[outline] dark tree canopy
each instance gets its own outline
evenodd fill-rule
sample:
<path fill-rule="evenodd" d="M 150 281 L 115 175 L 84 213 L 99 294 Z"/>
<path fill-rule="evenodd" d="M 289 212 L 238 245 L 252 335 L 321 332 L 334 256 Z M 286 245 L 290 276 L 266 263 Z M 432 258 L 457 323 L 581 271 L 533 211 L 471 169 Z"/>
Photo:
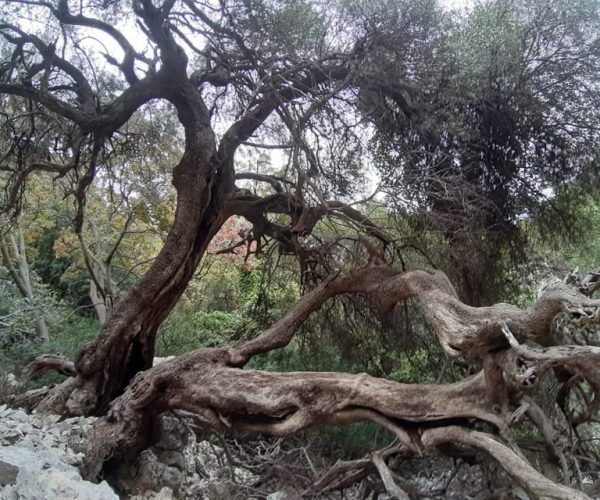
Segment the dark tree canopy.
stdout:
<path fill-rule="evenodd" d="M 524 260 L 526 237 L 518 226 L 520 221 L 545 209 L 549 214 L 538 219 L 566 233 L 574 230 L 569 217 L 565 215 L 564 197 L 549 198 L 566 190 L 577 196 L 573 180 L 577 178 L 585 190 L 597 184 L 598 172 L 598 89 L 593 82 L 598 71 L 597 40 L 593 34 L 598 22 L 595 3 L 583 2 L 568 4 L 495 2 L 476 6 L 466 22 L 457 28 L 451 28 L 436 52 L 427 62 L 438 70 L 418 91 L 423 110 L 416 118 L 386 107 L 372 107 L 371 115 L 381 133 L 376 137 L 377 165 L 384 174 L 391 197 L 401 193 L 400 205 L 427 206 L 432 226 L 442 232 L 456 248 L 458 261 L 464 247 L 480 249 L 471 265 L 456 264 L 465 270 L 461 279 L 467 300 L 475 305 L 497 299 L 489 285 L 491 270 L 498 265 L 490 256 L 495 248 L 502 248 L 516 257 L 510 264 Z M 400 80 L 406 80 L 402 66 L 391 64 L 390 71 Z"/>
<path fill-rule="evenodd" d="M 1 177 L 6 187 L 0 208 L 7 215 L 18 211 L 28 179 L 36 175 L 61 184 L 76 204 L 75 230 L 81 234 L 86 212 L 86 193 L 94 180 L 108 179 L 118 171 L 133 174 L 135 161 L 160 164 L 161 176 L 169 172 L 177 206 L 163 247 L 144 276 L 113 307 L 96 340 L 83 346 L 73 364 L 62 368 L 76 375 L 43 396 L 37 408 L 69 414 L 100 414 L 87 457 L 87 475 L 96 476 L 109 456 L 125 460 L 150 444 L 155 421 L 166 411 L 191 411 L 215 432 L 253 431 L 285 436 L 314 425 L 373 421 L 394 433 L 407 455 L 418 455 L 449 442 L 485 451 L 533 498 L 586 498 L 572 478 L 564 451 L 553 442 L 554 430 L 530 395 L 542 377 L 557 377 L 568 389 L 586 392 L 582 422 L 598 415 L 600 347 L 568 344 L 552 327 L 557 313 L 571 315 L 584 325 L 599 322 L 598 275 L 549 287 L 528 310 L 501 303 L 485 306 L 486 267 L 459 297 L 445 273 L 434 269 L 405 269 L 401 253 L 406 246 L 370 220 L 356 203 L 366 197 L 376 169 L 388 208 L 416 217 L 426 214 L 429 225 L 459 250 L 453 254 L 461 277 L 465 249 L 476 247 L 491 267 L 495 253 L 520 244 L 520 222 L 568 191 L 595 182 L 598 148 L 598 87 L 600 8 L 596 2 L 492 1 L 478 5 L 468 17 L 453 16 L 436 3 L 397 0 L 321 2 L 297 0 L 135 0 L 129 1 L 7 0 L 0 22 Z M 236 345 L 199 349 L 152 368 L 157 330 L 185 291 L 215 234 L 232 214 L 246 219 L 253 227 L 246 243 L 258 253 L 271 244 L 298 261 L 307 293 L 285 316 L 259 335 Z M 286 346 L 310 315 L 341 294 L 363 296 L 381 319 L 393 314 L 398 305 L 414 299 L 448 357 L 479 359 L 483 370 L 453 384 L 411 385 L 360 375 L 329 372 L 279 373 L 242 369 L 254 357 Z M 509 429 L 523 411 L 539 426 L 560 468 L 561 482 L 553 482 L 534 469 L 510 440 Z M 332 219 L 362 236 L 330 241 L 317 234 L 320 222 Z M 267 168 L 257 159 L 261 151 L 281 151 L 281 166 Z M 372 461 L 389 489 L 396 490 L 380 454 Z M 137 196 L 167 196 L 167 185 L 139 191 Z"/>

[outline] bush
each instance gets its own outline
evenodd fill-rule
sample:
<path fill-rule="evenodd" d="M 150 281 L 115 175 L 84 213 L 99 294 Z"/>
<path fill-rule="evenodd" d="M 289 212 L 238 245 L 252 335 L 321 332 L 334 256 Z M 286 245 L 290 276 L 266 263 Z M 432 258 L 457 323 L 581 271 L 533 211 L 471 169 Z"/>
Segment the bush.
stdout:
<path fill-rule="evenodd" d="M 64 319 L 49 325 L 50 342 L 43 344 L 31 337 L 21 339 L 17 342 L 5 343 L 0 346 L 0 363 L 6 372 L 13 373 L 18 377 L 24 367 L 38 355 L 52 353 L 61 354 L 73 360 L 81 345 L 85 342 L 95 339 L 98 332 L 98 325 L 95 320 L 74 314 L 67 315 L 63 310 Z M 49 374 L 40 380 L 41 384 L 56 382 L 60 376 L 55 374 Z"/>
<path fill-rule="evenodd" d="M 163 356 L 180 355 L 204 347 L 217 347 L 226 345 L 232 341 L 246 335 L 248 329 L 255 331 L 256 327 L 251 320 L 236 312 L 214 311 L 206 312 L 202 311 L 190 312 L 182 307 L 175 310 L 163 324 L 159 331 L 156 346 L 156 356 Z"/>

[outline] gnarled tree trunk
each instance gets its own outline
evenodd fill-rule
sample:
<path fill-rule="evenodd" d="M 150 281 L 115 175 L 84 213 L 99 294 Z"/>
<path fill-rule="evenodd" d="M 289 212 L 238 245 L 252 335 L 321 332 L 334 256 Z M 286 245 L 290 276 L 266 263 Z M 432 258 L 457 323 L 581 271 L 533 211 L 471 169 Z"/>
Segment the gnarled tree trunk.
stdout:
<path fill-rule="evenodd" d="M 584 494 L 567 486 L 554 483 L 539 473 L 508 443 L 473 428 L 487 428 L 504 437 L 513 420 L 512 408 L 528 404 L 523 395 L 551 368 L 558 366 L 584 377 L 596 393 L 600 394 L 600 348 L 575 346 L 539 348 L 525 346 L 519 342 L 532 339 L 550 344 L 553 317 L 560 311 L 581 310 L 590 322 L 598 321 L 600 301 L 591 299 L 566 285 L 558 285 L 548 289 L 531 309 L 525 310 L 505 304 L 476 308 L 461 303 L 445 275 L 438 271 L 417 270 L 401 273 L 384 264 L 374 263 L 344 275 L 334 276 L 301 299 L 288 314 L 258 337 L 228 348 L 202 349 L 162 363 L 136 376 L 124 394 L 115 400 L 106 416 L 99 420 L 92 431 L 86 473 L 93 478 L 107 457 L 134 455 L 149 444 L 154 420 L 166 410 L 182 410 L 193 413 L 207 426 L 218 432 L 253 431 L 285 436 L 314 425 L 348 423 L 367 420 L 380 424 L 395 434 L 408 452 L 418 454 L 444 442 L 458 442 L 486 451 L 534 498 L 587 498 Z M 306 319 L 328 299 L 343 293 L 361 293 L 369 295 L 383 311 L 389 311 L 399 301 L 413 298 L 417 300 L 448 354 L 453 356 L 474 355 L 484 358 L 484 371 L 456 383 L 443 385 L 408 385 L 368 376 L 339 373 L 273 373 L 241 369 L 252 357 L 286 345 Z M 597 411 L 600 400 L 596 395 L 590 411 Z"/>
<path fill-rule="evenodd" d="M 164 245 L 151 267 L 141 280 L 114 308 L 96 340 L 82 347 L 75 362 L 78 376 L 53 392 L 38 407 L 68 414 L 102 414 L 108 407 L 109 402 L 123 392 L 135 374 L 152 366 L 157 330 L 184 292 L 211 240 L 224 222 L 223 207 L 225 196 L 232 188 L 232 179 L 228 179 L 228 163 L 219 160 L 215 146 L 215 140 L 205 108 L 196 89 L 189 82 L 172 89 L 165 83 L 165 91 L 173 96 L 173 101 L 181 108 L 180 117 L 185 126 L 186 144 L 183 156 L 174 170 L 173 181 L 177 194 L 177 205 L 173 223 Z"/>

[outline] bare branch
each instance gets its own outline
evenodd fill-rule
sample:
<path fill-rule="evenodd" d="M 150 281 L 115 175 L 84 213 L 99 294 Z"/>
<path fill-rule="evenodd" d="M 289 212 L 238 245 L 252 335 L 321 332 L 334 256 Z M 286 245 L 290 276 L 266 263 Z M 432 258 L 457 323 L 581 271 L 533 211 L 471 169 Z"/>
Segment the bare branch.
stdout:
<path fill-rule="evenodd" d="M 46 354 L 37 357 L 23 369 L 21 376 L 21 381 L 23 383 L 29 380 L 38 378 L 45 373 L 50 372 L 57 372 L 64 375 L 71 376 L 75 376 L 77 373 L 73 362 L 62 355 Z"/>
<path fill-rule="evenodd" d="M 398 500 L 411 500 L 407 493 L 402 490 L 396 483 L 393 478 L 392 474 L 380 453 L 376 452 L 372 456 L 372 460 L 378 471 L 384 485 L 388 493 L 394 498 Z"/>
<path fill-rule="evenodd" d="M 482 450 L 490 454 L 496 461 L 519 485 L 524 490 L 534 499 L 581 500 L 589 500 L 588 496 L 578 490 L 552 482 L 540 473 L 521 457 L 506 446 L 489 435 L 481 432 L 469 430 L 456 426 L 452 426 L 424 430 L 422 437 L 423 443 L 427 446 L 436 446 L 442 443 L 451 442 L 459 442 Z"/>
<path fill-rule="evenodd" d="M 124 59 L 118 66 L 122 71 L 129 83 L 133 83 L 138 80 L 134 70 L 134 62 L 136 58 L 150 64 L 148 60 L 136 52 L 125 36 L 113 26 L 98 19 L 90 18 L 80 14 L 74 15 L 70 13 L 67 0 L 59 0 L 57 8 L 51 8 L 52 12 L 61 23 L 68 25 L 83 26 L 99 30 L 107 34 L 119 44 L 123 50 L 124 54 Z"/>

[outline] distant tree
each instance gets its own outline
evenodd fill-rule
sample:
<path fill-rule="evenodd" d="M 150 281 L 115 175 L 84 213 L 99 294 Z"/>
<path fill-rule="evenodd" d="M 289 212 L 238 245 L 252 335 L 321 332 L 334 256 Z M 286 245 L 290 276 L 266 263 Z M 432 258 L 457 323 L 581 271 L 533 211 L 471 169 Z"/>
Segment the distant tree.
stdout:
<path fill-rule="evenodd" d="M 257 249 L 256 241 L 253 240 L 252 233 L 252 226 L 246 221 L 239 217 L 233 216 L 226 221 L 210 243 L 207 253 L 210 255 L 221 255 L 230 262 L 243 267 L 249 271 L 252 264 L 252 258 Z"/>
<path fill-rule="evenodd" d="M 57 256 L 71 259 L 71 264 L 62 275 L 63 280 L 78 278 L 89 281 L 89 298 L 100 323 L 104 324 L 120 296 L 136 283 L 140 276 L 150 265 L 162 242 L 164 224 L 162 211 L 169 212 L 173 204 L 168 190 L 161 195 L 154 192 L 153 184 L 162 180 L 144 179 L 141 169 L 135 165 L 135 158 L 129 157 L 122 160 L 129 166 L 125 177 L 121 168 L 112 167 L 108 177 L 95 180 L 90 186 L 86 198 L 81 228 L 76 232 L 64 227 L 54 242 L 54 251 Z M 139 172 L 139 178 L 132 177 Z"/>
<path fill-rule="evenodd" d="M 44 312 L 39 300 L 35 292 L 34 283 L 27 257 L 27 251 L 23 229 L 19 224 L 16 227 L 11 229 L 4 227 L 0 227 L 0 252 L 2 256 L 2 262 L 8 271 L 13 281 L 21 295 L 28 303 L 31 309 L 31 313 L 34 319 L 37 338 L 43 342 L 48 342 L 49 338 L 49 333 L 44 316 Z"/>
<path fill-rule="evenodd" d="M 371 106 L 365 109 L 379 130 L 376 138 L 378 166 L 383 175 L 391 203 L 426 213 L 430 226 L 441 232 L 449 242 L 455 273 L 465 298 L 472 306 L 496 301 L 504 264 L 527 261 L 526 235 L 519 228 L 519 221 L 532 217 L 566 233 L 574 233 L 573 212 L 559 195 L 577 177 L 590 190 L 599 178 L 598 147 L 599 91 L 595 83 L 599 69 L 598 44 L 598 7 L 595 1 L 563 2 L 498 0 L 477 4 L 465 22 L 447 28 L 448 35 L 435 45 L 436 50 L 418 61 L 418 74 L 427 76 L 426 83 L 419 88 L 418 112 L 408 115 L 388 101 L 369 95 Z M 390 80 L 406 81 L 407 68 L 386 57 L 385 63 Z"/>

